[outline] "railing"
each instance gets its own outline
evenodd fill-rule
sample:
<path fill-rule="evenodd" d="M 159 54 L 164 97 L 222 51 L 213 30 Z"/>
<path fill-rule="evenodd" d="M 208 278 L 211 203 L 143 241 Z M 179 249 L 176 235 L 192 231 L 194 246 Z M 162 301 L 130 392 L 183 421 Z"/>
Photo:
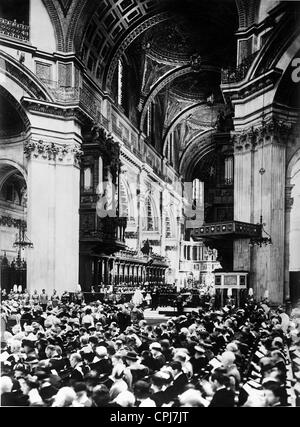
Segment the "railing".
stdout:
<path fill-rule="evenodd" d="M 0 18 L 0 34 L 2 34 L 6 36 L 15 38 L 19 40 L 25 41 L 29 41 L 29 37 L 30 27 L 27 25 L 17 23 L 16 20 L 12 21 L 2 18 Z"/>
<path fill-rule="evenodd" d="M 255 52 L 244 60 L 238 67 L 230 67 L 227 69 L 222 69 L 221 72 L 221 80 L 222 84 L 226 84 L 235 83 L 242 81 L 246 76 L 252 64 L 254 59 L 258 52 L 259 51 Z"/>

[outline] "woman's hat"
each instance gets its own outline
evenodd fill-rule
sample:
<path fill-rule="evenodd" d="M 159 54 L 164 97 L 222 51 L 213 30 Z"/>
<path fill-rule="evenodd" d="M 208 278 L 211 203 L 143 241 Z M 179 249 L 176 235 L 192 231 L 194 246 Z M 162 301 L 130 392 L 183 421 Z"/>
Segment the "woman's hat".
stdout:
<path fill-rule="evenodd" d="M 136 353 L 133 351 L 128 351 L 126 355 L 125 354 L 125 359 L 132 360 L 132 361 L 136 361 L 138 360 L 138 356 L 137 353 Z"/>

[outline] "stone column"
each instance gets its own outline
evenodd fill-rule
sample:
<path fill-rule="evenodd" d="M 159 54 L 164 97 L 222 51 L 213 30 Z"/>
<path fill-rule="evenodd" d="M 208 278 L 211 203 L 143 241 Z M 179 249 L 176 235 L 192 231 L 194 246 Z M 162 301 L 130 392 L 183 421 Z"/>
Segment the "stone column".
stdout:
<path fill-rule="evenodd" d="M 289 276 L 290 252 L 290 222 L 291 212 L 293 205 L 294 200 L 291 196 L 294 185 L 288 182 L 285 189 L 285 254 L 284 267 L 285 265 L 284 272 L 284 300 L 287 304 L 290 300 L 290 280 Z"/>
<path fill-rule="evenodd" d="M 254 296 L 260 300 L 268 289 L 270 302 L 274 304 L 283 304 L 284 276 L 284 250 L 285 214 L 284 210 L 286 145 L 286 129 L 274 121 L 270 121 L 257 128 L 244 132 L 238 142 L 241 147 L 240 154 L 235 154 L 235 220 L 258 223 L 262 214 L 265 230 L 272 236 L 272 245 L 260 247 L 256 246 L 252 249 L 251 258 L 249 250 L 247 239 L 235 242 L 234 255 L 234 267 L 238 270 L 244 269 L 251 271 L 251 285 L 254 289 Z"/>
<path fill-rule="evenodd" d="M 27 282 L 29 291 L 45 289 L 48 293 L 52 293 L 55 288 L 60 295 L 65 290 L 75 292 L 78 283 L 79 257 L 79 181 L 80 177 L 78 160 L 80 156 L 80 144 L 74 139 L 54 139 L 45 133 L 45 139 L 37 138 L 32 128 L 32 137 L 26 144 L 24 148 L 28 161 L 28 234 L 34 245 L 34 249 L 28 252 L 28 273 Z"/>

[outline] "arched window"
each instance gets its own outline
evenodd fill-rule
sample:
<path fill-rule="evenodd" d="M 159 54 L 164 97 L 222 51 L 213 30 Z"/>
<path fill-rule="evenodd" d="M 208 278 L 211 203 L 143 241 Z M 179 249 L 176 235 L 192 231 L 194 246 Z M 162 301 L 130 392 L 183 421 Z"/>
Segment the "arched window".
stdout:
<path fill-rule="evenodd" d="M 83 178 L 83 187 L 84 191 L 90 191 L 92 188 L 92 171 L 91 167 L 86 167 L 85 169 L 84 167 Z"/>
<path fill-rule="evenodd" d="M 26 206 L 26 198 L 23 199 L 24 192 L 26 191 L 26 187 L 24 182 L 24 178 L 19 173 L 15 173 L 7 178 L 2 185 L 0 193 L 0 199 L 4 201 L 15 205 L 22 206 Z"/>
<path fill-rule="evenodd" d="M 148 231 L 158 231 L 158 218 L 156 214 L 155 207 L 152 199 L 150 195 L 148 195 L 145 200 L 144 212 L 143 225 L 143 230 Z"/>

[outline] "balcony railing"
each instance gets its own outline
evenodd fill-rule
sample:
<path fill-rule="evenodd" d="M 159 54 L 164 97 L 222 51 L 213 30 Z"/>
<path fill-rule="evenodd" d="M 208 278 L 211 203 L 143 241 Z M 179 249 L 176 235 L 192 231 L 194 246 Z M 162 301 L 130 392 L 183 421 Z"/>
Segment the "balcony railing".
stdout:
<path fill-rule="evenodd" d="M 224 221 L 226 222 L 208 223 L 203 225 L 202 227 L 194 229 L 192 232 L 192 236 L 195 238 L 218 238 L 216 239 L 224 238 L 235 239 L 256 237 L 261 235 L 262 230 L 260 224 L 254 224 L 237 221 Z"/>
<path fill-rule="evenodd" d="M 246 58 L 238 67 L 230 67 L 226 69 L 222 69 L 221 78 L 221 80 L 222 84 L 226 84 L 235 83 L 242 81 L 246 76 L 252 64 L 254 59 L 257 55 L 258 51 L 256 52 Z"/>
<path fill-rule="evenodd" d="M 30 27 L 27 25 L 17 23 L 16 20 L 13 21 L 2 18 L 0 18 L 0 34 L 20 40 L 25 41 L 29 41 L 29 37 Z"/>

